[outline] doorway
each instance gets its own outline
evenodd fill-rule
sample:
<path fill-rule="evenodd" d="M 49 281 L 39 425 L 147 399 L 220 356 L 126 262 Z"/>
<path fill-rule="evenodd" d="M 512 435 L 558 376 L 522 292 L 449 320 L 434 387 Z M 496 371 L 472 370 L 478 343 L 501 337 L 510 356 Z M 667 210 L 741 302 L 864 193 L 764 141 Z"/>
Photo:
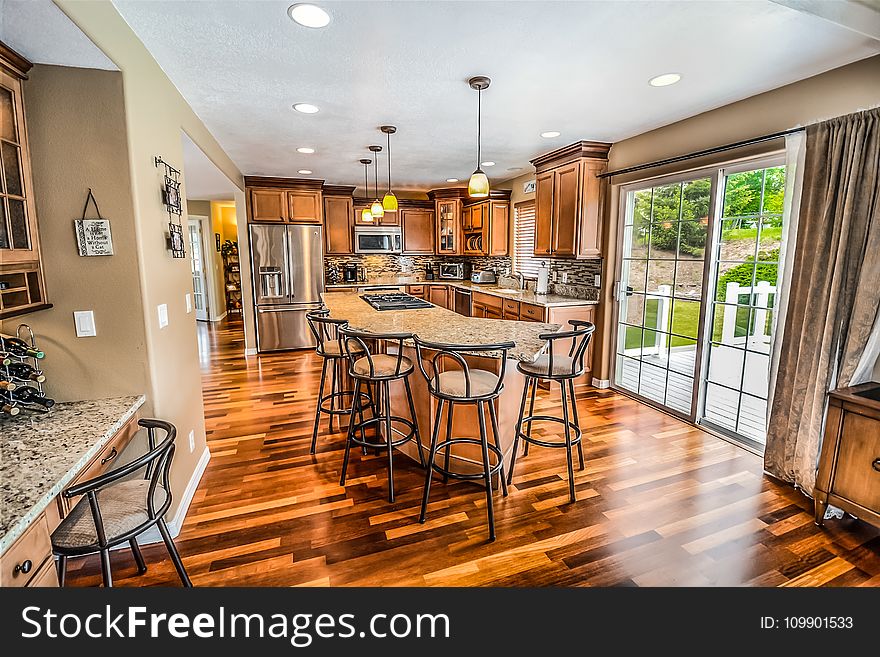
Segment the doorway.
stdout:
<path fill-rule="evenodd" d="M 765 440 L 770 361 L 773 336 L 773 309 L 777 302 L 776 283 L 783 229 L 781 220 L 786 169 L 780 156 L 622 187 L 621 246 L 618 267 L 615 352 L 612 386 L 676 415 L 730 437 L 760 452 Z"/>
<path fill-rule="evenodd" d="M 190 218 L 188 222 L 193 288 L 193 303 L 197 321 L 209 321 L 209 315 L 207 285 L 203 252 L 203 245 L 202 226 L 200 220 Z"/>

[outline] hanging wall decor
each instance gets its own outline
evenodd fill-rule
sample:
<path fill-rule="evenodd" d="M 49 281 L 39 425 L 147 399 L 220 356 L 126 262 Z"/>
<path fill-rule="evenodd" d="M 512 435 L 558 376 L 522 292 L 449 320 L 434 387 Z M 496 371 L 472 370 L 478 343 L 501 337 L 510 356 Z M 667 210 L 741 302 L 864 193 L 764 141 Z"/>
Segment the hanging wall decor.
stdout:
<path fill-rule="evenodd" d="M 162 189 L 162 201 L 168 214 L 169 222 L 168 247 L 171 251 L 174 258 L 185 258 L 186 254 L 182 228 L 182 205 L 180 193 L 180 171 L 163 160 L 160 155 L 154 158 L 155 167 L 164 167 L 164 181 Z M 175 216 L 178 218 L 177 222 L 173 221 Z"/>
<path fill-rule="evenodd" d="M 81 218 L 74 221 L 79 256 L 108 256 L 113 255 L 113 247 L 109 220 L 102 218 L 96 200 L 90 187 Z M 90 201 L 96 209 L 97 219 L 86 219 L 86 214 Z"/>

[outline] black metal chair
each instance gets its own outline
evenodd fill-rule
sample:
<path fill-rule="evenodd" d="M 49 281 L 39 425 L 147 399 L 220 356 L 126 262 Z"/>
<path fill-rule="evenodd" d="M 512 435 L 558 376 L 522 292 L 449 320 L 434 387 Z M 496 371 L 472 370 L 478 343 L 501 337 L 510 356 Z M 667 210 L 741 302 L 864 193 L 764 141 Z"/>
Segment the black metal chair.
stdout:
<path fill-rule="evenodd" d="M 492 476 L 498 474 L 504 497 L 508 495 L 507 483 L 504 476 L 503 453 L 500 447 L 497 415 L 493 402 L 502 392 L 508 351 L 516 345 L 512 342 L 477 345 L 459 345 L 432 343 L 415 337 L 419 368 L 427 380 L 429 393 L 438 400 L 432 435 L 421 510 L 419 521 L 425 523 L 433 471 L 441 474 L 445 483 L 450 477 L 461 480 L 483 480 L 486 487 L 487 511 L 490 541 L 495 540 Z M 459 473 L 450 470 L 450 447 L 458 444 L 468 444 L 481 446 L 483 473 Z M 453 413 L 455 404 L 476 404 L 479 421 L 480 438 L 452 437 Z M 479 369 L 471 369 L 463 355 L 489 355 L 490 352 L 501 359 L 501 368 L 499 374 Z M 493 445 L 488 442 L 483 404 L 487 405 L 492 425 Z M 446 422 L 446 440 L 438 442 L 444 404 L 448 404 Z M 435 463 L 436 454 L 444 449 L 444 463 L 442 467 Z M 423 357 L 422 350 L 430 350 L 436 352 L 430 357 Z M 446 369 L 445 364 L 455 362 L 456 369 Z M 432 371 L 427 371 L 424 364 L 426 359 Z M 494 456 L 495 462 L 490 461 L 490 452 Z"/>
<path fill-rule="evenodd" d="M 128 542 L 138 567 L 139 574 L 146 572 L 146 566 L 137 542 L 136 537 L 155 525 L 160 533 L 183 585 L 188 588 L 192 585 L 163 518 L 172 501 L 168 478 L 175 447 L 176 429 L 171 423 L 155 419 L 140 419 L 138 425 L 147 429 L 149 452 L 114 470 L 64 490 L 62 494 L 65 498 L 82 497 L 54 531 L 51 537 L 53 553 L 58 556 L 59 584 L 64 587 L 68 557 L 100 553 L 104 587 L 112 587 L 112 579 L 109 553 L 115 546 Z M 155 445 L 155 429 L 165 431 L 165 438 L 159 445 Z M 126 478 L 142 469 L 146 470 L 143 478 Z"/>
<path fill-rule="evenodd" d="M 403 354 L 404 341 L 413 339 L 412 334 L 380 334 L 353 330 L 343 325 L 338 331 L 349 365 L 349 375 L 356 381 L 340 481 L 340 485 L 344 486 L 352 444 L 360 445 L 365 452 L 367 448 L 388 450 L 388 501 L 394 503 L 393 460 L 393 449 L 411 440 L 416 441 L 421 465 L 425 465 L 410 385 L 408 377 L 415 370 L 412 361 Z M 392 415 L 390 405 L 390 383 L 396 380 L 403 380 L 410 412 L 410 419 Z M 376 395 L 371 418 L 364 419 L 362 399 L 372 400 L 371 385 L 376 387 Z M 396 345 L 396 354 L 378 353 L 371 351 L 368 341 L 372 344 L 383 343 L 387 352 L 389 346 Z M 376 441 L 367 441 L 366 429 L 371 426 L 375 428 Z M 408 431 L 401 431 L 394 428 L 393 423 L 403 424 Z M 384 426 L 385 437 L 383 442 L 380 429 Z M 362 387 L 366 387 L 367 393 L 361 393 Z M 359 419 L 355 423 L 356 413 Z"/>
<path fill-rule="evenodd" d="M 351 405 L 350 401 L 354 394 L 353 390 L 342 389 L 342 363 L 346 356 L 338 330 L 347 325 L 349 320 L 331 318 L 329 309 L 320 309 L 307 314 L 308 324 L 316 340 L 316 352 L 322 359 L 322 369 L 315 414 L 310 453 L 315 454 L 317 445 L 317 439 L 321 413 L 328 414 L 328 429 L 333 432 L 333 416 L 349 416 L 351 412 Z M 324 392 L 328 365 L 332 370 L 331 392 L 325 396 Z M 342 428 L 337 419 L 337 430 Z"/>
<path fill-rule="evenodd" d="M 595 328 L 592 323 L 580 320 L 569 320 L 573 330 L 541 334 L 538 338 L 548 341 L 548 353 L 540 356 L 532 363 L 519 363 L 516 369 L 527 377 L 523 392 L 507 483 L 512 482 L 519 440 L 524 440 L 524 456 L 528 455 L 529 444 L 552 448 L 566 448 L 570 501 L 576 501 L 571 447 L 576 444 L 580 470 L 585 469 L 582 445 L 582 434 L 579 424 L 573 380 L 585 373 L 584 358 Z M 543 379 L 560 382 L 563 418 L 545 415 L 534 415 L 535 398 L 538 381 Z M 532 421 L 543 421 L 561 423 L 564 428 L 564 441 L 547 441 L 531 437 Z M 555 353 L 554 347 L 559 341 L 571 339 L 571 346 L 567 355 Z M 528 416 L 524 416 L 526 400 L 531 387 L 531 396 Z M 569 417 L 569 397 L 573 420 Z M 523 423 L 527 429 L 523 433 Z"/>

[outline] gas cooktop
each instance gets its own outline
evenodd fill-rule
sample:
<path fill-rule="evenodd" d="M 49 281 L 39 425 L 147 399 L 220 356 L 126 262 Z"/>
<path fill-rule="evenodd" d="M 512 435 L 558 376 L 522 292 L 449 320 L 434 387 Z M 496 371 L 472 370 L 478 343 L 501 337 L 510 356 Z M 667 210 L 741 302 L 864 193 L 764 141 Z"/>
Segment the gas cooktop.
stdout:
<path fill-rule="evenodd" d="M 395 310 L 421 309 L 430 308 L 431 304 L 423 300 L 405 293 L 395 292 L 394 293 L 378 294 L 365 294 L 360 297 L 378 311 Z"/>

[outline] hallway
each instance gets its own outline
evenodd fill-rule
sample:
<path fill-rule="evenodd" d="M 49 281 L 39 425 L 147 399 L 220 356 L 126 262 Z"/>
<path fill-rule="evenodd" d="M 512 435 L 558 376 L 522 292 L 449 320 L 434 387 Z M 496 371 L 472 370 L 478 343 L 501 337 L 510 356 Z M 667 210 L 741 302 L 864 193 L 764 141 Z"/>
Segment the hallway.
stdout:
<path fill-rule="evenodd" d="M 578 404 L 585 437 L 586 470 L 575 473 L 578 502 L 569 505 L 563 452 L 536 448 L 519 461 L 509 498 L 496 497 L 497 542 L 486 543 L 484 495 L 480 487 L 464 482 L 433 485 L 428 523 L 419 525 L 417 518 L 424 477 L 417 465 L 402 458 L 395 462 L 396 504 L 386 502 L 385 459 L 353 453 L 345 488 L 338 486 L 344 435 L 328 433 L 323 419 L 316 456 L 308 454 L 321 361 L 308 350 L 244 358 L 240 321 L 225 320 L 217 325 L 199 323 L 200 352 L 210 461 L 176 542 L 195 586 L 687 586 L 691 585 L 828 586 L 880 585 L 880 532 L 851 518 L 829 521 L 826 531 L 813 525 L 811 502 L 801 494 L 762 475 L 762 461 L 755 455 L 613 391 L 592 390 L 582 395 Z M 149 571 L 139 578 L 128 550 L 113 552 L 114 584 L 178 586 L 177 576 L 161 544 L 143 549 Z M 98 558 L 70 561 L 68 582 L 81 587 L 100 583 Z M 552 415 L 559 399 L 542 393 L 537 408 Z"/>

